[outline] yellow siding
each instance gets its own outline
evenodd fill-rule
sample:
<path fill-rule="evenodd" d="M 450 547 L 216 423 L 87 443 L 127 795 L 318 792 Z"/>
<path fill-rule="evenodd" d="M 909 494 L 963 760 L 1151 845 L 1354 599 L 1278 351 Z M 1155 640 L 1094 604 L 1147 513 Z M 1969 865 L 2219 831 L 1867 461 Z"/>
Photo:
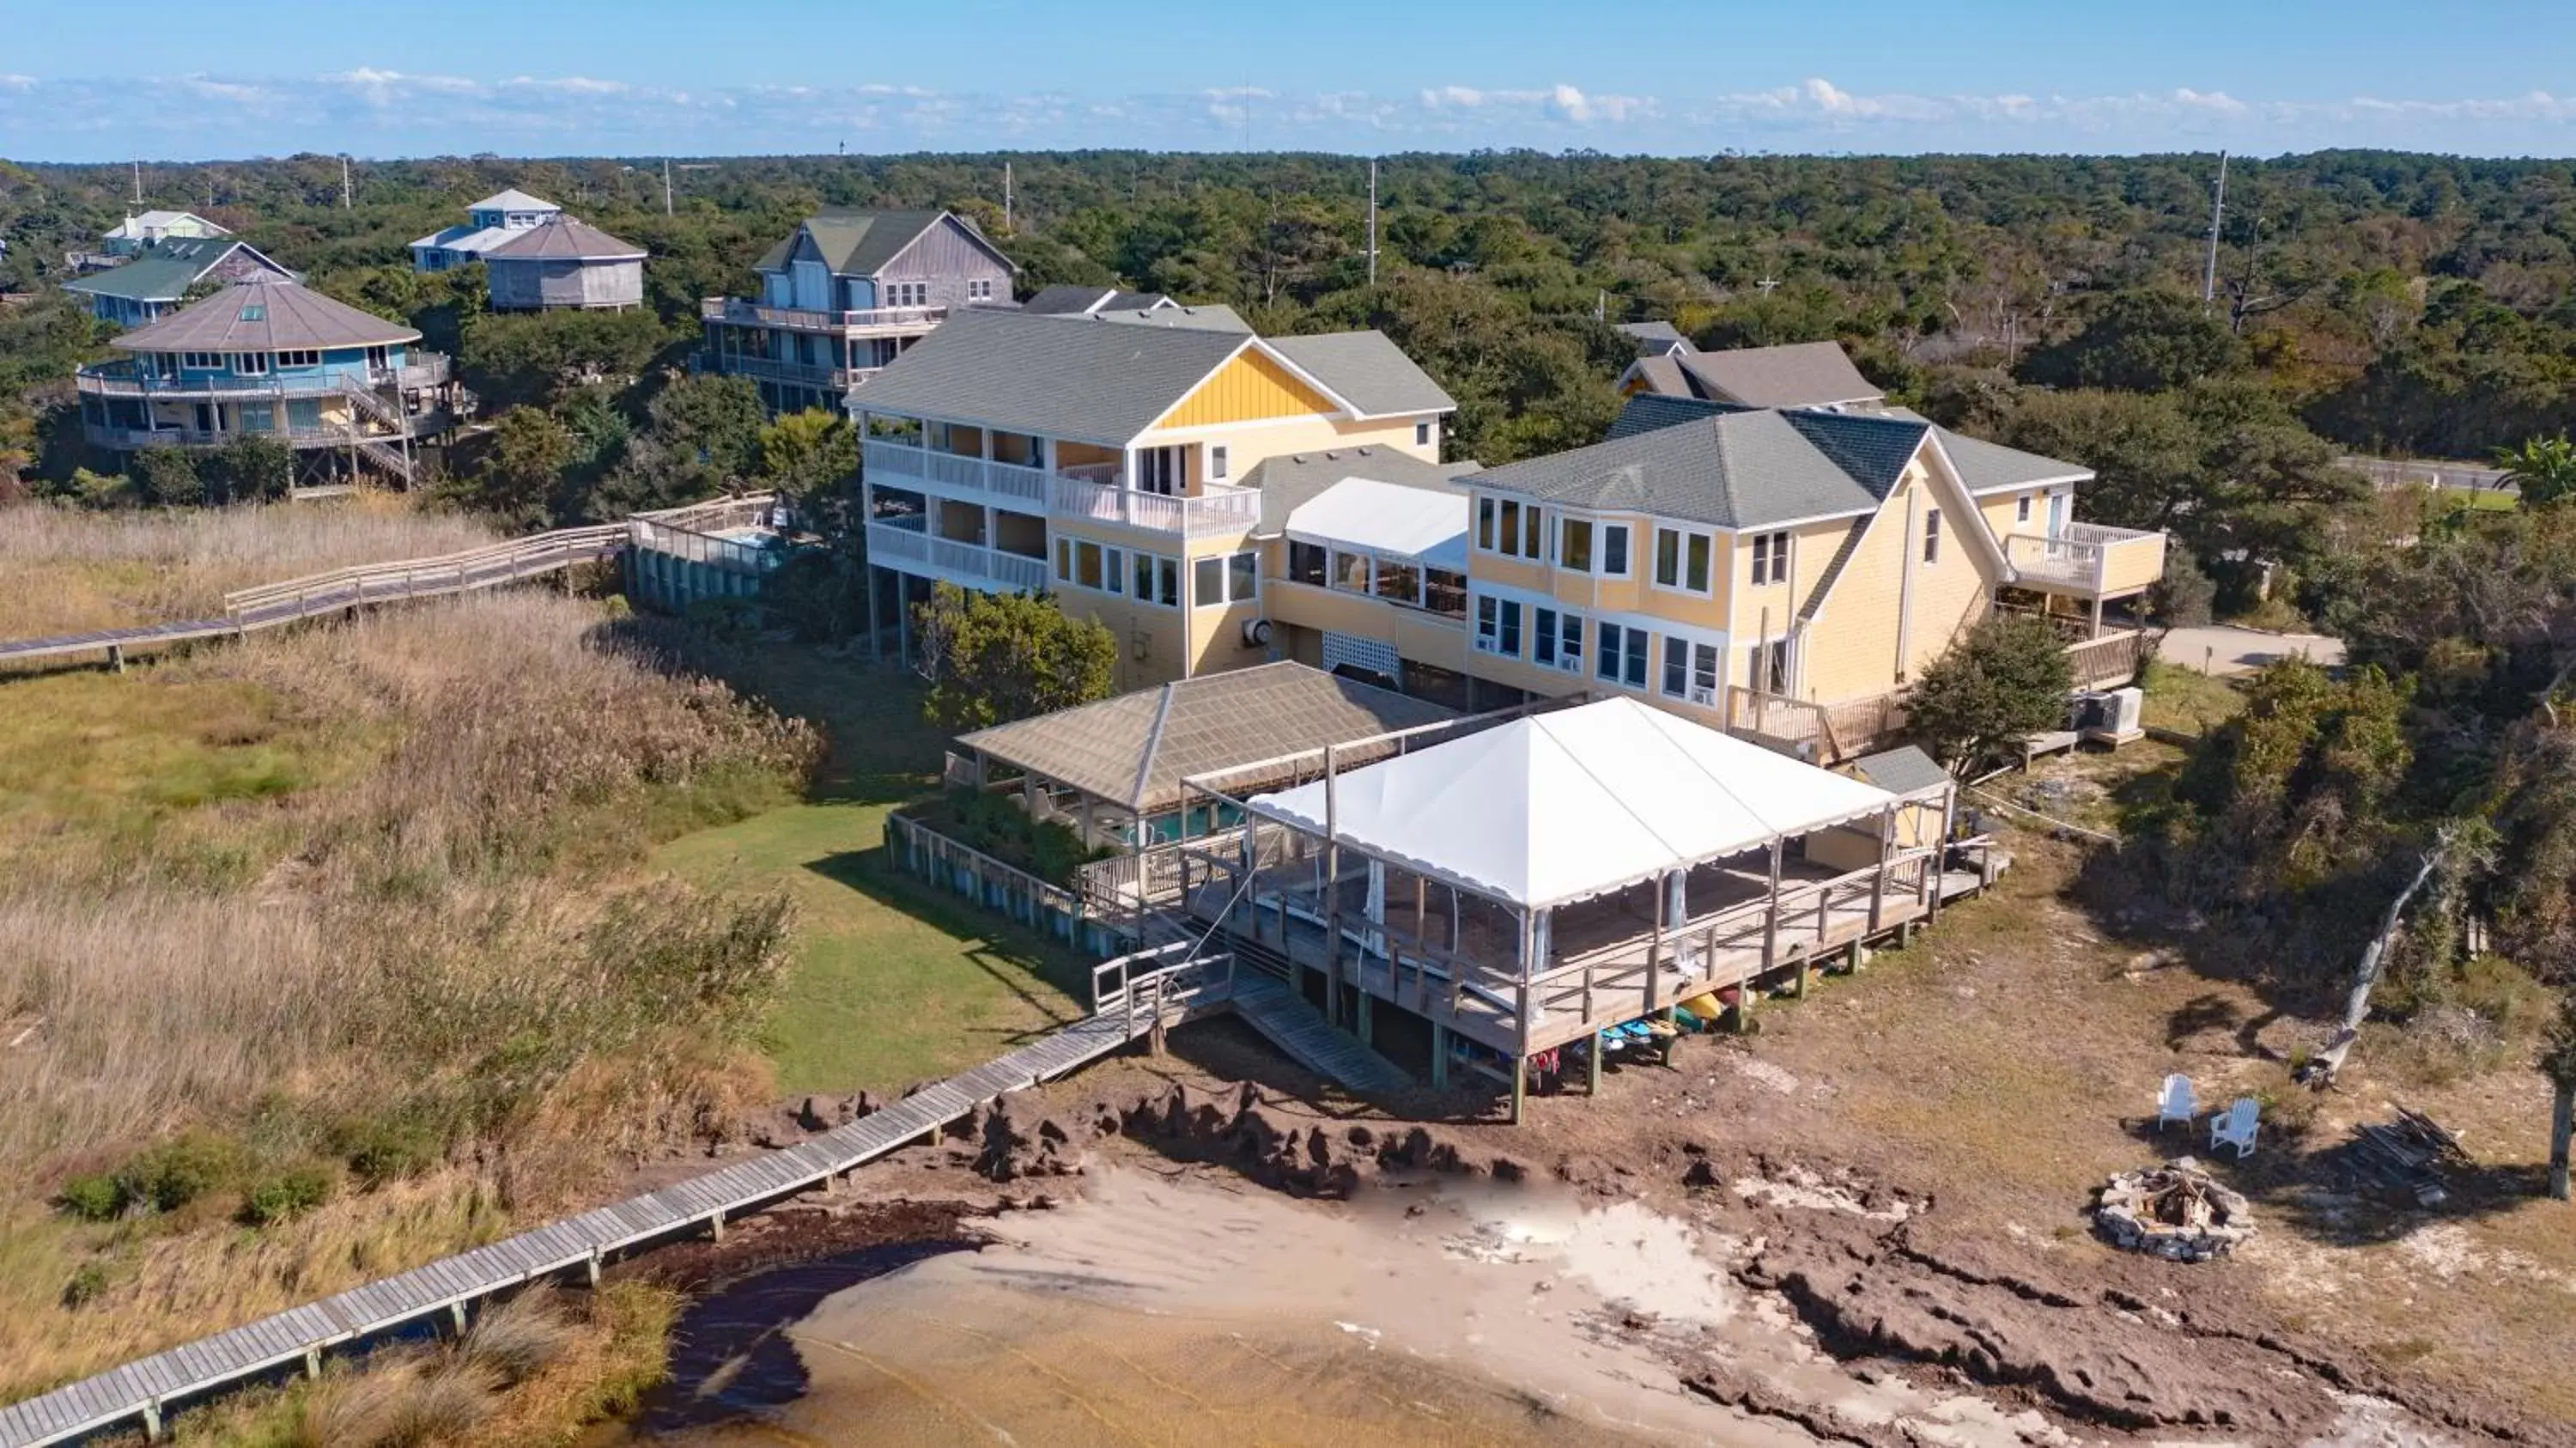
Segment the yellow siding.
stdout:
<path fill-rule="evenodd" d="M 1119 639 L 1116 680 L 1119 691 L 1152 687 L 1182 677 L 1186 643 L 1181 610 L 1137 604 L 1130 600 L 1077 588 L 1065 588 L 1053 595 L 1062 611 L 1069 617 L 1096 619 Z"/>
<path fill-rule="evenodd" d="M 1799 636 L 1796 694 L 1823 704 L 1874 696 L 1900 688 L 1985 614 L 1993 589 L 1992 563 L 1961 532 L 1952 495 L 1938 487 L 1918 467 L 1886 502 L 1825 602 L 1821 619 Z M 1944 524 L 1939 563 L 1927 567 L 1919 562 L 1924 510 L 1941 506 Z"/>
<path fill-rule="evenodd" d="M 1518 659 L 1470 651 L 1464 671 L 1481 679 L 1554 698 L 1586 690 L 1596 699 L 1624 695 L 1713 728 L 1725 727 L 1720 709 L 1698 707 L 1662 694 L 1655 689 L 1633 690 L 1598 679 L 1590 671 L 1590 659 L 1585 673 L 1571 673 Z M 1658 667 L 1649 671 L 1650 683 L 1659 676 Z"/>
<path fill-rule="evenodd" d="M 1186 443 L 1193 453 L 1192 476 L 1196 480 L 1206 444 L 1223 444 L 1229 447 L 1229 477 L 1218 482 L 1237 483 L 1261 460 L 1284 455 L 1366 447 L 1387 449 L 1428 462 L 1439 462 L 1437 442 L 1425 448 L 1413 445 L 1414 419 L 1355 421 L 1331 415 L 1292 414 L 1282 417 L 1184 426 L 1168 422 L 1137 438 L 1139 448 Z"/>
<path fill-rule="evenodd" d="M 2111 546 L 2105 560 L 2104 593 L 2106 597 L 2142 590 L 2160 581 L 2164 568 L 2166 539 L 2158 534 L 2145 539 L 2123 541 Z"/>
<path fill-rule="evenodd" d="M 1248 349 L 1232 360 L 1173 408 L 1160 424 L 1162 428 L 1197 427 L 1272 418 L 1336 413 L 1335 406 L 1264 353 Z"/>
<path fill-rule="evenodd" d="M 1363 595 L 1284 581 L 1274 576 L 1265 578 L 1270 617 L 1278 623 L 1318 635 L 1327 631 L 1393 644 L 1401 657 L 1457 672 L 1466 672 L 1468 644 L 1465 622 L 1401 606 Z"/>
<path fill-rule="evenodd" d="M 1263 604 L 1259 600 L 1191 610 L 1191 645 L 1194 651 L 1193 673 L 1212 673 L 1270 662 L 1269 648 L 1244 643 L 1243 625 L 1263 615 Z"/>

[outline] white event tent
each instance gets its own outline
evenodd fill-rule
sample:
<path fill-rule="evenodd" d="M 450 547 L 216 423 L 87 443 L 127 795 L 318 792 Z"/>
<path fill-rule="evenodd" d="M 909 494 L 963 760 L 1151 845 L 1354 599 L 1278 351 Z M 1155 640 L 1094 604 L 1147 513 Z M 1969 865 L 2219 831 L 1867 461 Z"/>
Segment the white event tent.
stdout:
<path fill-rule="evenodd" d="M 1331 836 L 1373 857 L 1534 914 L 1897 807 L 1901 798 L 1881 788 L 1818 768 L 1622 696 L 1528 717 L 1291 790 L 1253 797 L 1246 806 L 1252 813 L 1318 836 Z"/>

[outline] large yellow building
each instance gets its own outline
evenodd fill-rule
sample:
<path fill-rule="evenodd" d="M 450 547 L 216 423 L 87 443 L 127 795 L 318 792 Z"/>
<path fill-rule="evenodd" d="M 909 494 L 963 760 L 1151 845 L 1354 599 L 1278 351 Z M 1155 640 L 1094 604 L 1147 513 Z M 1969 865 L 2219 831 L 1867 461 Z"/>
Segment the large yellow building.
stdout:
<path fill-rule="evenodd" d="M 1818 741 L 1821 710 L 1850 709 L 1838 749 L 1884 726 L 1886 701 L 2002 599 L 2056 614 L 2072 642 L 2104 632 L 2104 606 L 2140 594 L 2162 575 L 2163 535 L 2086 526 L 2070 516 L 2083 468 L 1969 438 L 1887 407 L 1759 407 L 1648 392 L 1633 397 L 1603 443 L 1488 470 L 1439 461 L 1439 430 L 1450 399 L 1377 333 L 1260 340 L 1221 311 L 1201 322 L 970 316 L 953 321 L 851 399 L 866 421 L 870 561 L 912 579 L 1053 592 L 1068 611 L 1098 617 L 1122 638 L 1122 688 L 1282 658 L 1370 678 L 1458 708 L 1489 707 L 1533 694 L 1628 693 L 1712 725 Z"/>
<path fill-rule="evenodd" d="M 1264 594 L 1263 494 L 1244 480 L 1274 456 L 1359 450 L 1434 462 L 1452 400 L 1383 336 L 1372 331 L 1262 340 L 1225 309 L 1162 308 L 1151 312 L 1065 316 L 970 311 L 954 317 L 849 396 L 862 427 L 870 565 L 899 574 L 907 602 L 940 579 L 983 590 L 1051 591 L 1068 612 L 1098 618 L 1121 638 L 1120 687 L 1135 688 L 1273 658 Z"/>

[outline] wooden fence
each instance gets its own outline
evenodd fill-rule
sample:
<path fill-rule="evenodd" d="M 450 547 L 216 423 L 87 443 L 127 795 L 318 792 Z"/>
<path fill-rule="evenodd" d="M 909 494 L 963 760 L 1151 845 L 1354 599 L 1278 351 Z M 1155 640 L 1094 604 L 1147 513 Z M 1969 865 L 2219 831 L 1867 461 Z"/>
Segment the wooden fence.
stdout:
<path fill-rule="evenodd" d="M 900 812 L 887 816 L 884 838 L 888 857 L 910 873 L 1086 953 L 1104 956 L 1120 953 L 1132 938 L 1126 917 L 1100 909 L 1082 893 L 1061 887 L 974 849 Z"/>

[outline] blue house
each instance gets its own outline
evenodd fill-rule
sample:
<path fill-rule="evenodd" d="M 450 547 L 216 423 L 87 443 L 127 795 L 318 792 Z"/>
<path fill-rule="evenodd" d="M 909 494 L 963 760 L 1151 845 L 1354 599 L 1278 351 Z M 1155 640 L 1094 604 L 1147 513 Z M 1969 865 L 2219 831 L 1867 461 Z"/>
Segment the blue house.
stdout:
<path fill-rule="evenodd" d="M 407 484 L 417 475 L 417 445 L 452 428 L 464 403 L 445 356 L 419 349 L 420 333 L 278 278 L 243 280 L 112 342 L 128 359 L 81 368 L 76 377 L 86 438 L 93 446 L 121 457 L 149 447 L 215 448 L 244 433 L 270 436 L 297 450 L 312 473 L 368 466 Z"/>
<path fill-rule="evenodd" d="M 132 328 L 152 323 L 179 306 L 190 293 L 206 286 L 258 278 L 293 281 L 296 275 L 247 244 L 227 237 L 170 236 L 137 245 L 126 259 L 107 270 L 86 274 L 64 283 L 65 289 L 84 298 L 97 319 Z"/>

